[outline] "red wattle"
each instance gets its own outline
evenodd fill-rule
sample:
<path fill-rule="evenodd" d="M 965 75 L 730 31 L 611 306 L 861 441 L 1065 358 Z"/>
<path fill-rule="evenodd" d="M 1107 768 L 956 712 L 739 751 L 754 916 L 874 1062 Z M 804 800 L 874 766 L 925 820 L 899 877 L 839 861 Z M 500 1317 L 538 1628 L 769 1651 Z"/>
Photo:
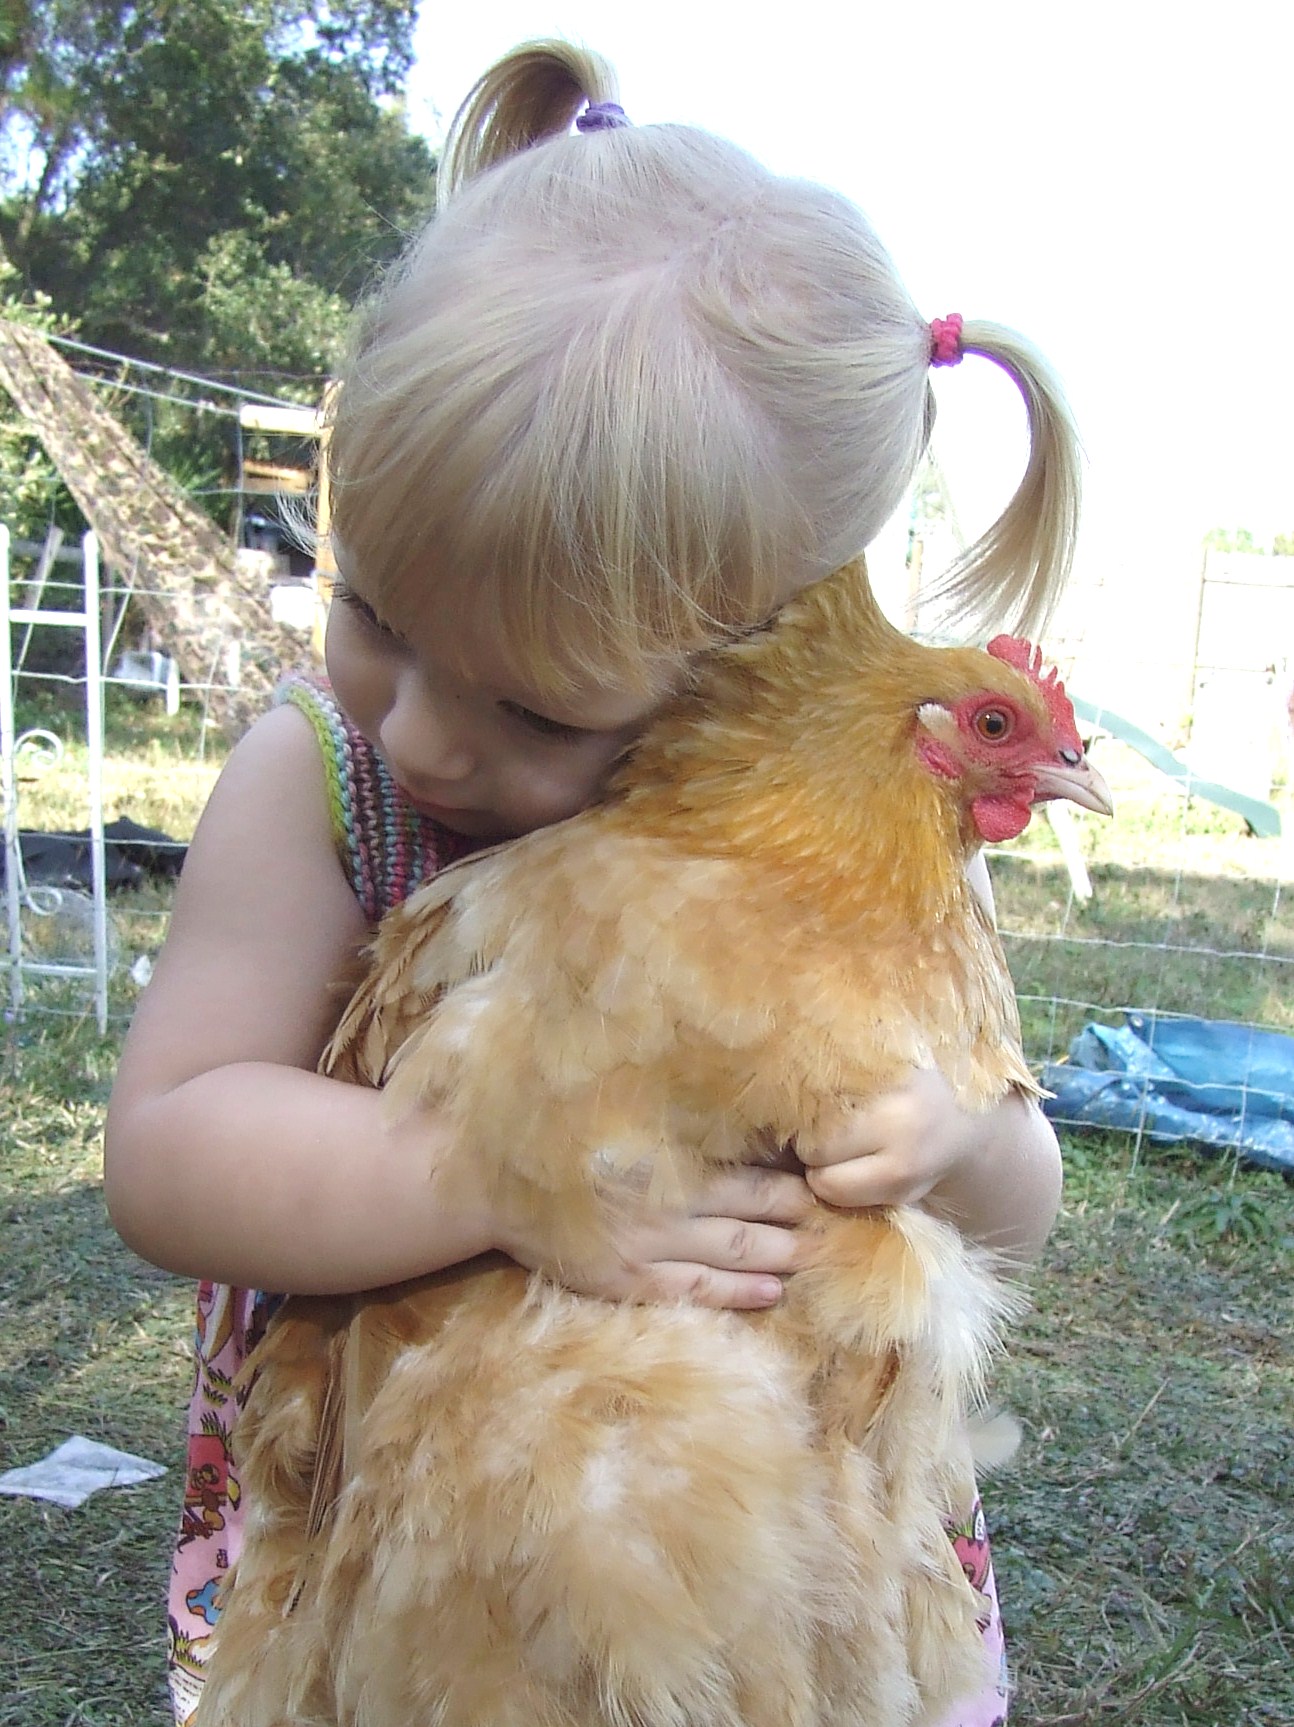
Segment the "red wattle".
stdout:
<path fill-rule="evenodd" d="M 1031 818 L 1031 807 L 1028 802 L 1015 801 L 999 797 L 983 796 L 973 800 L 971 807 L 972 818 L 977 832 L 986 843 L 999 843 L 1017 836 L 1025 830 Z"/>

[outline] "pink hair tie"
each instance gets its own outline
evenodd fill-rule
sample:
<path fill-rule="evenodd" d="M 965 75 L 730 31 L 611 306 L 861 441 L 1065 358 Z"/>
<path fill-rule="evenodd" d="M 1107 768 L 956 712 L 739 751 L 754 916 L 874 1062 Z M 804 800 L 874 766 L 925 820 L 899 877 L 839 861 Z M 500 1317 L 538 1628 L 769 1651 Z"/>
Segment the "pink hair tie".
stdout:
<path fill-rule="evenodd" d="M 930 365 L 935 366 L 956 365 L 963 358 L 962 335 L 963 319 L 960 314 L 953 313 L 947 317 L 934 319 L 930 325 L 931 340 Z"/>
<path fill-rule="evenodd" d="M 575 123 L 577 130 L 583 134 L 629 126 L 631 123 L 624 110 L 617 102 L 589 103 L 585 110 L 577 116 Z"/>

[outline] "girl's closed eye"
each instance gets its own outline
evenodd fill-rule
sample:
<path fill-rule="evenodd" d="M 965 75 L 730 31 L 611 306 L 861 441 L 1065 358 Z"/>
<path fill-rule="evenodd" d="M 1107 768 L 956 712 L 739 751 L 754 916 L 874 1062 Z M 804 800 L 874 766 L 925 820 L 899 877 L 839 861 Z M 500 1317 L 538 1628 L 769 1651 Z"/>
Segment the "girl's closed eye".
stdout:
<path fill-rule="evenodd" d="M 505 699 L 499 702 L 500 709 L 533 735 L 561 742 L 575 742 L 597 735 L 588 729 L 553 719 L 514 701 Z"/>
<path fill-rule="evenodd" d="M 371 605 L 346 583 L 337 580 L 333 588 L 333 598 L 339 601 L 355 611 L 365 623 L 381 636 L 397 641 L 402 639 L 394 628 L 383 622 Z"/>

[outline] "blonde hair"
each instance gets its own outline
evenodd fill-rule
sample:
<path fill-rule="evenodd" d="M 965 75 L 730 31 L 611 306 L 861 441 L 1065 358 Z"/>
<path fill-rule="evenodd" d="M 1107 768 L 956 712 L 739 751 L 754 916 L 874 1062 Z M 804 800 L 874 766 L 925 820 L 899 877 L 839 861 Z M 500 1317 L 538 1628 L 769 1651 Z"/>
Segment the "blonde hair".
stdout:
<path fill-rule="evenodd" d="M 615 75 L 600 57 L 558 41 L 521 46 L 483 76 L 456 115 L 440 169 L 441 210 L 361 316 L 333 427 L 334 530 L 368 596 L 398 619 L 434 598 L 445 606 L 447 640 L 456 617 L 488 618 L 506 662 L 555 687 L 590 676 L 646 686 L 659 659 L 675 660 L 764 619 L 792 593 L 859 554 L 899 504 L 927 441 L 934 411 L 928 376 L 931 333 L 862 215 L 843 197 L 814 183 L 776 178 L 741 149 L 694 128 L 659 125 L 570 133 L 583 105 L 616 101 Z M 963 345 L 1005 367 L 1024 393 L 1032 434 L 1029 470 L 1005 514 L 963 561 L 951 589 L 956 605 L 1004 623 L 1035 625 L 1060 588 L 1071 556 L 1077 497 L 1076 442 L 1055 383 L 1027 344 L 990 324 L 967 323 Z"/>

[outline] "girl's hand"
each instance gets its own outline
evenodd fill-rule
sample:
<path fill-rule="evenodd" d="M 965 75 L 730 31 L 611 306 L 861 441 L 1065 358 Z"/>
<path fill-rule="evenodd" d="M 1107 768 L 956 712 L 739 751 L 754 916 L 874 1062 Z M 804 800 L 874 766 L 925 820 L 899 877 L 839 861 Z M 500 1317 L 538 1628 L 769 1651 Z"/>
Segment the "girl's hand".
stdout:
<path fill-rule="evenodd" d="M 688 1212 L 641 1210 L 627 1194 L 612 1239 L 613 1254 L 597 1267 L 582 1267 L 578 1278 L 563 1274 L 559 1280 L 583 1293 L 607 1299 L 660 1303 L 681 1299 L 709 1308 L 766 1309 L 781 1297 L 783 1276 L 795 1270 L 797 1251 L 795 1226 L 813 1211 L 814 1201 L 802 1177 L 779 1170 L 738 1165 L 712 1177 Z M 526 1244 L 511 1241 L 505 1250 L 530 1268 L 550 1269 Z"/>
<path fill-rule="evenodd" d="M 957 1226 L 967 1236 L 1016 1260 L 1036 1258 L 1045 1242 L 1059 1206 L 1062 1173 L 1055 1132 L 1038 1106 L 1014 1091 L 984 1113 L 970 1114 L 960 1108 L 947 1081 L 935 1070 L 914 1070 L 903 1086 L 847 1111 L 814 1143 L 796 1142 L 810 1191 L 821 1201 L 844 1208 L 915 1203 Z"/>
<path fill-rule="evenodd" d="M 947 1080 L 936 1070 L 914 1070 L 902 1087 L 845 1111 L 816 1143 L 797 1143 L 797 1152 L 806 1167 L 806 1180 L 816 1198 L 843 1208 L 919 1203 L 963 1163 L 978 1157 L 984 1148 L 986 1116 L 966 1114 L 957 1104 Z"/>

